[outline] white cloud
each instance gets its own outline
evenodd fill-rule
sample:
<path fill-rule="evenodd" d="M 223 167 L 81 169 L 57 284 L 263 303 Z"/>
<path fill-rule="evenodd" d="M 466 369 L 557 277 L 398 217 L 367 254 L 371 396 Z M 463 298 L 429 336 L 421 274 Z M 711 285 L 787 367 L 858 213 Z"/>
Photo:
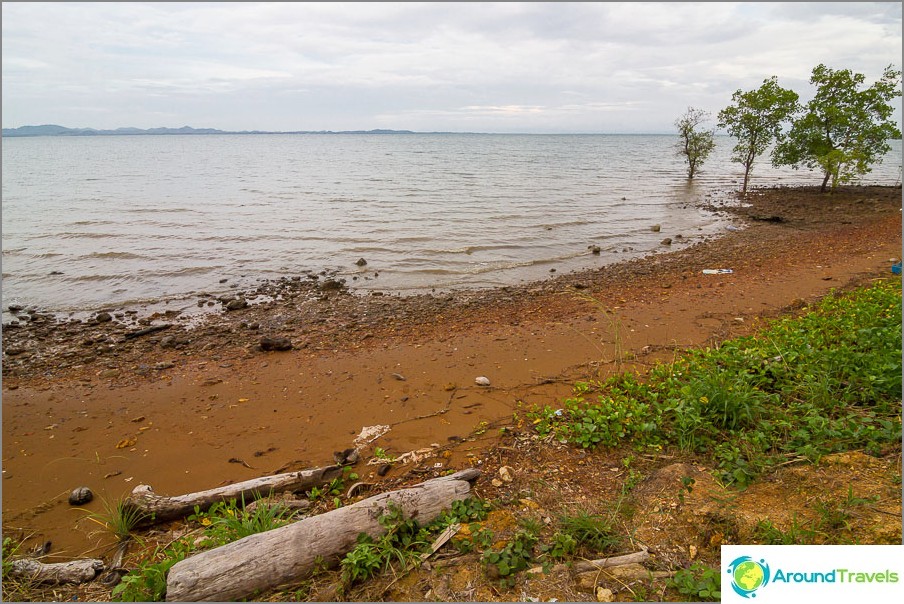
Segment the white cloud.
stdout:
<path fill-rule="evenodd" d="M 377 127 L 441 130 L 478 129 L 492 131 L 671 131 L 673 119 L 690 104 L 715 112 L 728 103 L 734 89 L 754 87 L 772 74 L 804 96 L 810 72 L 817 63 L 856 70 L 876 79 L 887 64 L 901 62 L 901 9 L 896 3 L 558 3 L 276 3 L 3 3 L 3 127 L 52 122 L 73 126 L 114 127 L 186 124 L 227 129 L 353 129 Z"/>

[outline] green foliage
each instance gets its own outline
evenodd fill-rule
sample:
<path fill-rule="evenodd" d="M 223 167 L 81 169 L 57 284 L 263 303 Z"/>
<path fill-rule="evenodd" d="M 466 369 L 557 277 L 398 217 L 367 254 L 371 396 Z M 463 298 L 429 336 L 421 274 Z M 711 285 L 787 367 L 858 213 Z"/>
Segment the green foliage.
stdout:
<path fill-rule="evenodd" d="M 714 131 L 702 129 L 703 124 L 709 119 L 709 113 L 689 106 L 686 113 L 675 121 L 675 125 L 678 130 L 679 140 L 677 146 L 677 153 L 683 157 L 688 166 L 688 178 L 692 180 L 715 147 Z"/>
<path fill-rule="evenodd" d="M 235 499 L 225 502 L 214 503 L 206 512 L 201 512 L 198 506 L 195 506 L 195 513 L 188 517 L 189 521 L 197 522 L 205 527 L 204 534 L 210 544 L 214 546 L 222 545 L 245 537 L 254 534 L 271 530 L 286 525 L 292 521 L 295 512 L 279 504 L 273 505 L 256 504 L 250 512 L 243 496 L 239 507 Z"/>
<path fill-rule="evenodd" d="M 152 556 L 141 563 L 138 568 L 123 576 L 119 584 L 112 589 L 112 600 L 117 601 L 140 602 L 164 601 L 166 592 L 166 576 L 172 566 L 184 559 L 191 553 L 192 547 L 187 541 L 179 540 L 162 549 L 157 548 Z"/>
<path fill-rule="evenodd" d="M 494 533 L 490 530 L 483 527 L 476 523 L 468 524 L 468 531 L 466 535 L 455 539 L 453 542 L 456 548 L 462 553 L 468 553 L 475 550 L 484 550 L 490 547 L 493 541 Z"/>
<path fill-rule="evenodd" d="M 17 542 L 9 537 L 4 537 L 2 541 L 2 578 L 6 580 L 11 569 L 12 564 L 12 560 L 16 555 L 21 545 L 21 542 Z"/>
<path fill-rule="evenodd" d="M 753 532 L 753 538 L 756 543 L 767 545 L 793 545 L 816 544 L 819 534 L 817 530 L 798 521 L 796 516 L 792 518 L 791 524 L 787 531 L 783 531 L 774 525 L 770 520 L 766 519 L 758 521 Z"/>
<path fill-rule="evenodd" d="M 788 135 L 773 151 L 774 165 L 790 165 L 795 168 L 802 166 L 820 170 L 824 176 L 822 187 L 823 192 L 830 179 L 833 190 L 839 183 L 845 183 L 870 171 L 870 165 L 889 151 L 888 139 L 900 138 L 901 134 L 892 118 L 894 108 L 890 102 L 901 95 L 900 86 L 901 71 L 888 66 L 880 79 L 868 88 L 861 89 L 865 82 L 865 75 L 846 70 L 833 70 L 821 64 L 813 69 L 810 82 L 817 87 L 814 97 L 806 106 L 803 116 L 795 120 Z"/>
<path fill-rule="evenodd" d="M 780 138 L 783 123 L 792 117 L 798 109 L 798 93 L 780 87 L 777 82 L 777 78 L 774 76 L 765 80 L 759 89 L 746 92 L 738 90 L 732 96 L 733 104 L 718 113 L 718 127 L 727 129 L 729 134 L 738 140 L 733 150 L 732 161 L 739 163 L 745 168 L 742 192 L 747 191 L 751 170 L 756 158 L 764 153 L 772 143 Z"/>
<path fill-rule="evenodd" d="M 901 440 L 902 329 L 901 281 L 883 280 L 845 295 L 830 295 L 804 315 L 771 321 L 757 334 L 724 342 L 718 348 L 688 350 L 671 363 L 654 366 L 644 382 L 627 373 L 594 384 L 582 383 L 559 409 L 547 407 L 527 412 L 537 432 L 585 448 L 630 444 L 641 450 L 668 446 L 711 455 L 724 482 L 744 487 L 769 467 L 796 457 L 815 460 L 829 453 L 861 448 L 873 454 Z M 591 392 L 597 396 L 594 401 L 585 396 Z"/>
<path fill-rule="evenodd" d="M 549 557 L 558 560 L 574 555 L 578 548 L 578 542 L 572 535 L 562 532 L 558 532 L 553 535 L 552 543 L 540 547 Z"/>
<path fill-rule="evenodd" d="M 389 454 L 386 450 L 381 447 L 375 447 L 374 453 L 374 457 L 381 460 L 384 460 L 391 463 L 395 461 L 395 457 Z"/>
<path fill-rule="evenodd" d="M 131 505 L 124 498 L 113 502 L 102 500 L 103 512 L 88 512 L 87 517 L 90 521 L 97 523 L 109 531 L 120 541 L 125 541 L 132 538 L 134 529 L 143 521 L 149 518 L 148 514 Z"/>
<path fill-rule="evenodd" d="M 539 541 L 538 537 L 534 532 L 526 530 L 519 530 L 510 541 L 508 541 L 500 550 L 486 549 L 480 559 L 487 568 L 488 573 L 499 578 L 503 586 L 511 587 L 514 583 L 514 575 L 518 572 L 528 569 L 533 558 L 533 550 Z"/>
<path fill-rule="evenodd" d="M 467 499 L 453 501 L 450 510 L 443 512 L 437 521 L 444 527 L 454 523 L 463 523 L 479 522 L 485 520 L 488 514 L 492 509 L 492 505 L 488 502 L 484 500 L 476 498 L 465 498 Z"/>
<path fill-rule="evenodd" d="M 688 601 L 721 601 L 721 573 L 719 569 L 707 566 L 697 561 L 688 569 L 682 569 L 676 572 L 674 576 L 668 580 L 668 585 L 675 588 L 681 594 L 688 597 Z"/>
<path fill-rule="evenodd" d="M 403 510 L 391 502 L 377 521 L 386 529 L 386 533 L 376 539 L 364 533 L 358 536 L 356 547 L 341 560 L 342 580 L 345 585 L 351 585 L 358 581 L 366 580 L 379 571 L 388 569 L 394 562 L 406 567 L 428 544 L 428 532 L 420 528 L 417 522 L 411 519 L 405 519 Z"/>
<path fill-rule="evenodd" d="M 588 553 L 611 552 L 618 548 L 621 542 L 614 525 L 614 518 L 607 518 L 582 511 L 574 515 L 566 515 L 559 518 L 562 534 L 572 538 L 577 546 L 584 548 Z"/>

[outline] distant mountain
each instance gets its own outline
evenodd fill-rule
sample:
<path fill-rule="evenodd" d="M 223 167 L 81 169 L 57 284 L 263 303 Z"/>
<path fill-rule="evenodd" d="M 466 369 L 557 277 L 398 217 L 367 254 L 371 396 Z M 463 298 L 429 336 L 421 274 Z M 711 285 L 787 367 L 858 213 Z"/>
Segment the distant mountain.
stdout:
<path fill-rule="evenodd" d="M 411 130 L 388 130 L 384 129 L 347 131 L 304 131 L 282 132 L 260 131 L 226 131 L 209 128 L 194 128 L 187 126 L 176 128 L 170 128 L 164 127 L 145 129 L 126 127 L 110 130 L 87 128 L 72 128 L 56 125 L 42 125 L 38 126 L 24 126 L 16 128 L 2 128 L 2 137 L 72 136 L 106 136 L 129 135 L 193 135 L 216 134 L 414 134 Z"/>

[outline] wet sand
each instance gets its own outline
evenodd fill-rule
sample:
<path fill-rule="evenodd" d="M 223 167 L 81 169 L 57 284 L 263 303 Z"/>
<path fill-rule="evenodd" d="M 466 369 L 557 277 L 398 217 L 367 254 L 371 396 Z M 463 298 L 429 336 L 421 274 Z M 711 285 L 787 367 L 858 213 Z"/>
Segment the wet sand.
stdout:
<path fill-rule="evenodd" d="M 869 187 L 820 196 L 811 190 L 765 189 L 747 198 L 749 206 L 731 202 L 720 208 L 740 229 L 724 236 L 646 258 L 518 287 L 406 298 L 323 288 L 324 278 L 287 279 L 258 292 L 281 299 L 214 314 L 190 329 L 175 316 L 141 317 L 142 323 L 123 321 L 60 322 L 40 315 L 3 330 L 3 532 L 32 534 L 32 542 L 54 541 L 52 553 L 61 560 L 97 552 L 110 543 L 66 501 L 72 488 L 88 485 L 97 497 L 84 509 L 102 511 L 102 501 L 124 496 L 139 484 L 149 484 L 160 494 L 177 495 L 277 472 L 333 463 L 333 452 L 346 449 L 364 426 L 389 425 L 391 430 L 374 443 L 395 455 L 436 444 L 450 453 L 425 463 L 461 468 L 476 445 L 456 446 L 464 436 L 487 431 L 480 447 L 492 447 L 492 432 L 524 405 L 555 405 L 570 392 L 572 382 L 670 358 L 680 348 L 712 344 L 753 329 L 759 320 L 798 308 L 832 291 L 891 277 L 890 261 L 901 257 L 901 188 Z M 288 338 L 293 347 L 286 351 L 261 351 L 263 336 Z M 170 328 L 126 339 L 140 327 L 164 324 Z M 704 275 L 702 269 L 731 268 L 732 274 Z M 355 468 L 365 479 L 377 467 L 361 464 Z M 393 468 L 389 478 L 411 470 L 411 465 Z M 478 375 L 489 378 L 489 387 L 475 384 Z"/>

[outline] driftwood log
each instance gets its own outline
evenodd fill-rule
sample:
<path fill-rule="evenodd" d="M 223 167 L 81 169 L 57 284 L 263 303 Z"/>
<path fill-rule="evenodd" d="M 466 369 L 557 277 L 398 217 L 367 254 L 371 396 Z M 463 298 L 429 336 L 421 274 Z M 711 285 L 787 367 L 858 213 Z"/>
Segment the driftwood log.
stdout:
<path fill-rule="evenodd" d="M 10 572 L 11 576 L 40 583 L 53 584 L 76 583 L 83 583 L 93 580 L 104 568 L 104 561 L 97 559 L 81 559 L 60 563 L 43 563 L 37 560 L 29 558 L 15 560 L 11 562 Z"/>
<path fill-rule="evenodd" d="M 277 586 L 304 578 L 320 564 L 335 564 L 356 545 L 358 535 L 364 532 L 375 538 L 388 530 L 378 522 L 392 504 L 399 507 L 406 518 L 416 519 L 422 525 L 428 524 L 455 501 L 465 499 L 470 491 L 470 483 L 480 475 L 479 470 L 469 469 L 407 488 L 376 495 L 349 506 L 304 519 L 286 526 L 249 536 L 221 547 L 206 551 L 178 562 L 170 569 L 167 579 L 166 601 L 234 601 Z"/>
<path fill-rule="evenodd" d="M 649 559 L 649 552 L 644 548 L 643 550 L 629 554 L 602 559 L 581 561 L 574 564 L 573 569 L 576 573 L 580 573 L 631 564 L 638 564 Z"/>
<path fill-rule="evenodd" d="M 149 485 L 137 485 L 127 500 L 127 505 L 141 512 L 143 516 L 140 526 L 177 519 L 194 513 L 195 506 L 202 510 L 206 510 L 215 503 L 232 499 L 239 500 L 243 498 L 246 503 L 279 492 L 307 490 L 313 487 L 325 484 L 341 476 L 342 468 L 335 465 L 263 477 L 204 491 L 174 497 L 158 496 Z"/>

